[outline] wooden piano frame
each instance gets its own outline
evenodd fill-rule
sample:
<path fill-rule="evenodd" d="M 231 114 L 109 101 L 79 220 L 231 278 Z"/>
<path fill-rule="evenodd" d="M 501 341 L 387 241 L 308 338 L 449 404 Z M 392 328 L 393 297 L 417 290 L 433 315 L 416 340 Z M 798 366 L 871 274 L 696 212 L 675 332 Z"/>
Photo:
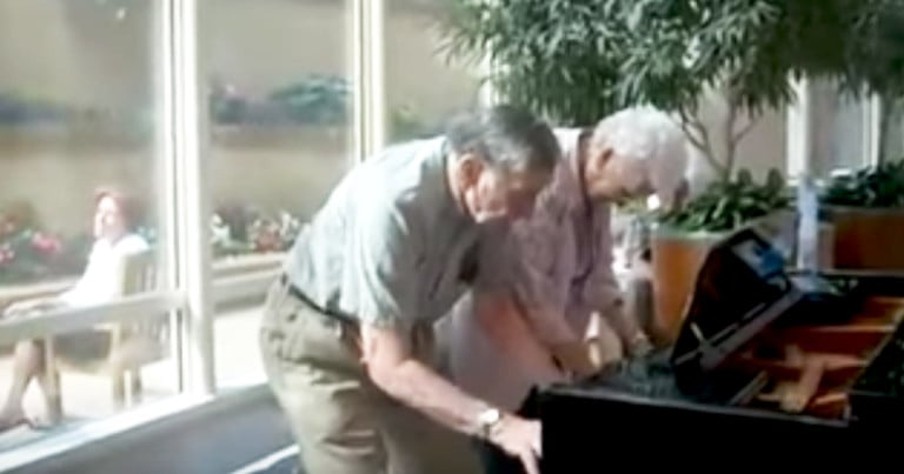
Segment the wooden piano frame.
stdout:
<path fill-rule="evenodd" d="M 773 405 L 775 409 L 790 413 L 803 413 L 824 418 L 842 418 L 847 415 L 849 407 L 848 393 L 857 378 L 892 334 L 904 316 L 904 298 L 874 297 L 867 300 L 862 310 L 848 321 L 835 324 L 808 324 L 768 328 L 727 362 L 729 366 L 758 373 L 757 383 L 751 385 L 750 392 L 739 397 L 746 405 Z"/>

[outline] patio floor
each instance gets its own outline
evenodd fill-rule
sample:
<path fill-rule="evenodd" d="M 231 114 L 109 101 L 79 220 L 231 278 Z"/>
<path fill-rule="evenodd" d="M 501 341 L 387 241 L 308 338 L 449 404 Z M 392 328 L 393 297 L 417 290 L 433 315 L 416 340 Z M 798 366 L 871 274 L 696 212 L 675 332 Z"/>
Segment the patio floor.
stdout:
<path fill-rule="evenodd" d="M 218 315 L 214 327 L 216 381 L 221 390 L 260 382 L 263 378 L 263 371 L 257 345 L 257 335 L 258 323 L 261 312 L 258 306 L 235 309 Z M 61 376 L 61 388 L 63 401 L 64 421 L 59 427 L 34 429 L 24 426 L 0 434 L 0 452 L 16 448 L 36 439 L 83 422 L 107 417 L 115 413 L 110 378 L 103 375 L 64 371 Z M 143 403 L 152 403 L 177 393 L 176 365 L 171 359 L 146 366 L 142 373 L 144 388 Z M 36 418 L 38 422 L 45 418 L 45 407 L 37 384 L 33 383 L 26 394 L 25 409 L 29 417 Z M 8 348 L 0 356 L 0 395 L 5 399 L 12 375 L 12 358 Z"/>

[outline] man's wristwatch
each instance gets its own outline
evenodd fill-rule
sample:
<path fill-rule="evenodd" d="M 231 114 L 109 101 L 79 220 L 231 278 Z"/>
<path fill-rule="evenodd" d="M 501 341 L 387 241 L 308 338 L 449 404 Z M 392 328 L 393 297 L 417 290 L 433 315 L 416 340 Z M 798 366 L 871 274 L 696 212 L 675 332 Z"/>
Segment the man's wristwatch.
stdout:
<path fill-rule="evenodd" d="M 501 411 L 495 408 L 488 408 L 481 412 L 478 417 L 479 435 L 483 440 L 489 440 L 493 429 L 502 421 L 502 415 Z"/>

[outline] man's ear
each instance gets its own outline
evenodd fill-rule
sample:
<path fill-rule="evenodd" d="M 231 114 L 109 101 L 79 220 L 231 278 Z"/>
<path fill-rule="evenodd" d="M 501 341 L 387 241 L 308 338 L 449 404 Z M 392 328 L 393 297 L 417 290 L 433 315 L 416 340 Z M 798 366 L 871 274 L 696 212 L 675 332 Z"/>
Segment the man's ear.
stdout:
<path fill-rule="evenodd" d="M 588 159 L 587 167 L 594 172 L 600 172 L 608 163 L 612 159 L 614 155 L 612 148 L 608 147 L 603 148 L 598 148 L 592 152 Z"/>
<path fill-rule="evenodd" d="M 478 179 L 485 166 L 484 162 L 475 153 L 466 153 L 459 156 L 456 163 L 456 179 L 461 185 L 468 186 L 472 185 L 477 182 Z"/>

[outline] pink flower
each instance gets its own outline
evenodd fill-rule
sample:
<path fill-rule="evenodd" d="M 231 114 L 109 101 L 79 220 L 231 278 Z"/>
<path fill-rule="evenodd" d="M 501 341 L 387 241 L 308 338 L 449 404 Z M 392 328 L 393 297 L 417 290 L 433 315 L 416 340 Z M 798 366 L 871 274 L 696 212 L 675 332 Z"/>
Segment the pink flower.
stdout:
<path fill-rule="evenodd" d="M 258 252 L 270 252 L 279 250 L 280 246 L 280 240 L 277 234 L 271 231 L 265 231 L 258 235 L 255 241 L 255 247 Z"/>
<path fill-rule="evenodd" d="M 61 242 L 57 238 L 40 233 L 35 233 L 31 241 L 32 247 L 44 256 L 50 256 L 58 254 L 61 250 L 62 246 Z"/>
<path fill-rule="evenodd" d="M 15 253 L 12 249 L 8 248 L 0 248 L 0 265 L 8 263 L 15 259 Z"/>

